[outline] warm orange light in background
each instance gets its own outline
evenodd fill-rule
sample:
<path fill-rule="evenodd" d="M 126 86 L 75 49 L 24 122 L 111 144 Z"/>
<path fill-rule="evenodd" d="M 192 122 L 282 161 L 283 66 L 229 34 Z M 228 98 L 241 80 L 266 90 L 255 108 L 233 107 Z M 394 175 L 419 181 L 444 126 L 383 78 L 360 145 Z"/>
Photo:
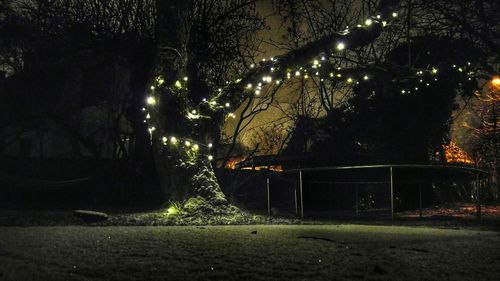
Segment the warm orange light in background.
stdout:
<path fill-rule="evenodd" d="M 242 168 L 242 170 L 256 170 L 254 171 L 267 170 L 276 172 L 280 172 L 284 171 L 281 165 L 273 165 L 269 166 L 264 166 L 246 167 Z"/>
<path fill-rule="evenodd" d="M 232 169 L 232 170 L 236 169 L 237 165 L 238 164 L 244 160 L 246 158 L 243 156 L 237 156 L 239 157 L 234 157 L 228 160 L 224 168 L 228 169 Z"/>
<path fill-rule="evenodd" d="M 451 140 L 449 145 L 445 145 L 443 146 L 447 163 L 466 164 L 474 164 L 474 162 L 468 154 L 461 148 L 460 148 L 454 140 Z"/>
<path fill-rule="evenodd" d="M 283 171 L 283 169 L 281 165 L 271 165 L 269 166 L 261 166 L 245 167 L 241 167 L 242 170 L 253 170 L 258 171 L 263 170 L 267 170 L 279 172 Z M 239 157 L 234 157 L 228 160 L 228 161 L 225 166 L 226 169 L 236 170 L 239 167 L 237 165 L 241 162 L 246 159 L 244 156 L 237 156 Z"/>
<path fill-rule="evenodd" d="M 497 87 L 495 88 L 500 88 L 500 76 L 494 76 L 493 78 L 492 76 L 491 82 L 492 86 Z"/>

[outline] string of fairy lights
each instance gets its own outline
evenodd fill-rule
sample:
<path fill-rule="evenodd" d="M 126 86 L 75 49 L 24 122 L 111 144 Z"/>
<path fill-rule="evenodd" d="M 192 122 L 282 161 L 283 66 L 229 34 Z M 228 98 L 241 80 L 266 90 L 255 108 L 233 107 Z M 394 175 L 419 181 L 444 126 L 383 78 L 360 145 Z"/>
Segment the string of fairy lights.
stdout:
<path fill-rule="evenodd" d="M 203 98 L 201 103 L 207 103 L 212 110 L 223 109 L 227 118 L 237 118 L 229 98 L 223 99 L 228 87 L 240 87 L 240 93 L 257 96 L 261 95 L 263 88 L 272 85 L 279 85 L 289 79 L 318 79 L 321 84 L 327 80 L 350 85 L 357 85 L 361 83 L 370 81 L 373 77 L 368 68 L 360 70 L 344 69 L 330 65 L 328 57 L 324 52 L 310 61 L 307 65 L 295 67 L 282 67 L 279 57 L 275 58 L 263 59 L 258 67 L 252 63 L 249 68 L 259 70 L 259 74 L 263 73 L 258 80 L 254 77 L 245 79 L 241 78 L 232 83 L 227 81 L 225 88 L 219 88 L 216 96 L 210 99 Z M 439 74 L 445 67 L 441 69 L 437 66 L 422 69 L 414 69 L 414 74 L 409 79 L 413 81 L 400 89 L 400 93 L 404 95 L 414 93 L 431 86 L 432 83 L 438 81 Z M 377 25 L 385 27 L 399 15 L 393 11 L 386 19 L 380 14 L 366 20 L 363 25 L 358 25 L 352 28 L 348 27 L 339 33 L 340 37 L 334 42 L 335 50 L 332 54 L 349 49 L 349 45 L 345 38 L 348 34 L 352 33 L 354 29 L 369 28 Z M 213 143 L 201 143 L 188 138 L 169 135 L 160 137 L 164 146 L 182 147 L 196 153 L 203 149 L 207 154 L 207 159 L 211 161 L 215 158 L 210 152 L 213 147 Z M 154 81 L 154 85 L 150 87 L 151 93 L 146 99 L 146 106 L 142 109 L 145 114 L 144 124 L 148 122 L 151 118 L 152 109 L 157 106 L 159 102 L 155 96 L 155 89 L 164 85 L 165 80 L 159 75 Z M 468 62 L 464 65 L 453 65 L 449 68 L 465 75 L 469 81 L 474 79 L 474 72 L 470 68 L 472 63 Z M 199 105 L 186 111 L 186 117 L 192 121 L 201 118 Z M 176 90 L 187 90 L 188 76 L 178 80 L 171 87 Z M 148 126 L 151 143 L 156 126 Z"/>

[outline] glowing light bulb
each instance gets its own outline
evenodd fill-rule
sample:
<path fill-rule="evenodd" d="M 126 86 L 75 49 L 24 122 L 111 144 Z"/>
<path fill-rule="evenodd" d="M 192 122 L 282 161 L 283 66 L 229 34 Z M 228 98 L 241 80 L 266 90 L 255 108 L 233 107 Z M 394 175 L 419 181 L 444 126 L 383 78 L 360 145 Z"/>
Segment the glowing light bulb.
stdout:
<path fill-rule="evenodd" d="M 392 18 L 393 16 L 394 18 L 398 16 L 399 15 L 395 12 L 393 12 L 392 14 Z"/>
<path fill-rule="evenodd" d="M 347 81 L 347 83 L 352 83 L 353 81 L 353 79 L 352 78 L 348 78 Z"/>
<path fill-rule="evenodd" d="M 263 81 L 268 83 L 272 82 L 272 77 L 270 76 L 264 76 L 262 79 Z"/>
<path fill-rule="evenodd" d="M 187 147 L 191 146 L 191 142 L 187 140 L 186 139 L 185 144 Z"/>
<path fill-rule="evenodd" d="M 208 143 L 208 147 L 211 148 L 213 147 L 213 144 L 212 143 Z"/>
<path fill-rule="evenodd" d="M 247 89 L 250 89 L 254 86 L 250 83 L 248 84 L 247 85 Z"/>
<path fill-rule="evenodd" d="M 173 144 L 177 144 L 178 141 L 176 137 L 172 136 L 171 138 L 170 136 L 170 142 Z"/>
<path fill-rule="evenodd" d="M 345 44 L 341 42 L 339 43 L 338 43 L 336 48 L 340 51 L 345 49 Z"/>
<path fill-rule="evenodd" d="M 186 75 L 183 79 L 184 81 L 188 81 L 188 77 Z"/>
<path fill-rule="evenodd" d="M 500 76 L 496 76 L 492 78 L 491 83 L 493 86 L 499 88 L 500 86 Z"/>
<path fill-rule="evenodd" d="M 199 145 L 198 144 L 194 144 L 193 147 L 194 150 L 197 151 L 199 150 Z"/>
<path fill-rule="evenodd" d="M 371 26 L 373 22 L 372 21 L 371 19 L 367 19 L 365 22 L 366 27 L 367 26 Z"/>
<path fill-rule="evenodd" d="M 229 108 L 230 107 L 230 103 L 228 101 L 226 104 L 225 102 L 225 107 Z"/>
<path fill-rule="evenodd" d="M 211 161 L 213 160 L 213 156 L 212 155 L 208 155 L 208 160 Z"/>
<path fill-rule="evenodd" d="M 155 87 L 153 86 L 150 87 L 151 90 L 155 90 Z"/>
<path fill-rule="evenodd" d="M 148 105 L 156 105 L 156 101 L 154 97 L 151 96 L 146 99 L 148 100 L 146 100 Z"/>
<path fill-rule="evenodd" d="M 368 75 L 366 75 L 362 78 L 365 80 L 369 80 L 369 79 Z"/>
<path fill-rule="evenodd" d="M 301 75 L 300 71 L 296 71 L 295 74 L 295 76 L 300 76 Z"/>

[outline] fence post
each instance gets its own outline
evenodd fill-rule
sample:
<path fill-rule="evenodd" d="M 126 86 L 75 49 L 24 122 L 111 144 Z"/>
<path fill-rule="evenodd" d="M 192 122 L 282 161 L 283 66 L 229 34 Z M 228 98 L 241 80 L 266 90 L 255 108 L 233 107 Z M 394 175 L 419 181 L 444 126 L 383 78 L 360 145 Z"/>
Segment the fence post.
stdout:
<path fill-rule="evenodd" d="M 422 215 L 422 196 L 421 183 L 419 180 L 418 184 L 419 198 L 419 216 L 421 219 Z"/>
<path fill-rule="evenodd" d="M 480 220 L 481 218 L 481 213 L 480 190 L 480 186 L 479 173 L 477 173 L 476 176 L 476 203 L 477 219 Z"/>
<path fill-rule="evenodd" d="M 297 216 L 298 214 L 298 208 L 297 193 L 297 188 L 295 180 L 294 182 L 294 190 L 295 206 L 295 212 Z"/>
<path fill-rule="evenodd" d="M 393 180 L 393 168 L 391 165 L 390 170 L 390 194 L 391 212 L 391 219 L 394 219 L 394 200 L 393 196 L 394 191 Z"/>
<path fill-rule="evenodd" d="M 358 183 L 356 183 L 355 188 L 355 207 L 356 215 L 357 217 L 359 213 L 358 200 L 359 202 L 358 197 Z"/>
<path fill-rule="evenodd" d="M 303 199 L 303 184 L 302 171 L 299 171 L 299 185 L 300 193 L 301 209 L 301 218 L 304 218 L 304 214 Z"/>
<path fill-rule="evenodd" d="M 267 202 L 268 216 L 272 215 L 271 214 L 270 203 L 270 179 L 268 178 L 266 178 L 267 190 Z"/>

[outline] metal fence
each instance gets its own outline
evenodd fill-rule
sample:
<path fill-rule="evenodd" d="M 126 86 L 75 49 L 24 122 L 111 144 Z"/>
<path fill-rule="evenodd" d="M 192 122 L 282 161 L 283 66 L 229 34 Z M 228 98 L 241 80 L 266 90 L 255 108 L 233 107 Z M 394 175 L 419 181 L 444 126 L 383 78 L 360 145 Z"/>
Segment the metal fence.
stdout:
<path fill-rule="evenodd" d="M 287 170 L 282 172 L 269 173 L 266 180 L 267 202 L 267 211 L 270 216 L 274 207 L 278 205 L 290 210 L 290 205 L 296 215 L 304 218 L 306 212 L 314 213 L 314 207 L 318 210 L 318 206 L 304 206 L 308 202 L 314 202 L 315 205 L 334 200 L 333 198 L 337 198 L 336 202 L 329 202 L 338 209 L 350 210 L 357 215 L 367 209 L 372 209 L 389 212 L 390 218 L 394 219 L 395 213 L 395 204 L 401 200 L 401 196 L 395 196 L 395 191 L 418 203 L 419 213 L 422 217 L 423 195 L 428 195 L 429 186 L 434 188 L 434 182 L 452 181 L 457 189 L 457 182 L 470 188 L 463 192 L 476 204 L 476 217 L 481 218 L 481 192 L 489 182 L 489 174 L 485 171 L 476 168 L 463 166 L 427 165 L 398 165 L 377 165 L 307 168 Z M 287 189 L 276 194 L 276 189 L 283 189 L 283 185 Z M 310 196 L 309 200 L 304 199 L 307 192 Z M 411 186 L 411 189 L 404 189 L 403 186 Z M 374 198 L 365 197 L 367 194 L 371 194 Z M 335 197 L 328 196 L 335 192 Z M 366 191 L 372 189 L 371 193 Z"/>

